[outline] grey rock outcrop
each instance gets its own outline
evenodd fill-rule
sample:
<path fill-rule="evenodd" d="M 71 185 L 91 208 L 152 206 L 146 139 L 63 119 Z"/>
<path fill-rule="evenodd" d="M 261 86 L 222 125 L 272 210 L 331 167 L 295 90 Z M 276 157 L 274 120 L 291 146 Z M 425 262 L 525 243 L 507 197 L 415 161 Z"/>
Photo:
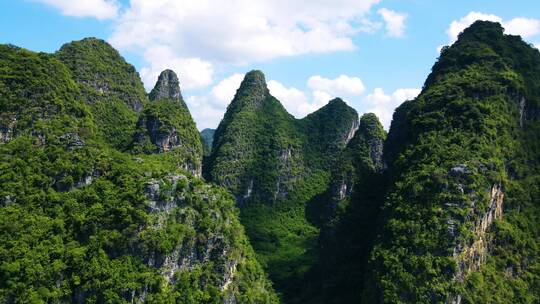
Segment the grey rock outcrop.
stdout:
<path fill-rule="evenodd" d="M 162 71 L 154 87 L 150 93 L 149 96 L 150 101 L 154 101 L 158 100 L 167 99 L 176 100 L 180 102 L 183 106 L 187 108 L 183 99 L 180 88 L 180 83 L 176 73 L 169 69 L 165 69 L 167 70 Z"/>

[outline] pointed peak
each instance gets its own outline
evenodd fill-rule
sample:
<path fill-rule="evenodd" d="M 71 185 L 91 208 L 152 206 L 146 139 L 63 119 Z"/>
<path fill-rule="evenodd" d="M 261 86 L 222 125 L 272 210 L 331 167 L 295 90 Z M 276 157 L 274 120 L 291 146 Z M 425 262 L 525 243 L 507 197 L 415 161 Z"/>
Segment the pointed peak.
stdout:
<path fill-rule="evenodd" d="M 347 105 L 346 102 L 341 99 L 342 98 L 337 97 L 333 99 L 328 102 L 328 105 L 335 106 L 340 106 Z"/>
<path fill-rule="evenodd" d="M 152 101 L 163 99 L 170 99 L 183 101 L 182 97 L 178 78 L 175 72 L 169 69 L 165 69 L 167 70 L 162 71 L 153 89 L 149 95 L 149 99 Z"/>
<path fill-rule="evenodd" d="M 266 83 L 265 76 L 262 71 L 258 70 L 252 70 L 246 74 L 241 84 L 239 89 L 240 91 L 251 90 L 255 89 L 256 90 L 268 91 Z"/>
<path fill-rule="evenodd" d="M 359 127 L 357 133 L 358 136 L 362 136 L 368 139 L 373 138 L 382 138 L 382 139 L 386 138 L 386 132 L 383 127 L 378 117 L 373 113 L 366 113 L 361 116 L 360 121 Z"/>
<path fill-rule="evenodd" d="M 259 108 L 270 95 L 269 91 L 267 87 L 264 74 L 258 70 L 252 70 L 246 74 L 239 87 L 231 104 L 235 109 L 254 108 L 254 109 Z"/>
<path fill-rule="evenodd" d="M 501 24 L 497 22 L 485 21 L 478 20 L 476 21 L 458 35 L 458 41 L 475 41 L 484 42 L 489 44 L 500 39 L 504 37 L 504 29 Z"/>
<path fill-rule="evenodd" d="M 314 112 L 310 114 L 324 113 L 329 112 L 354 112 L 357 118 L 357 112 L 351 107 L 343 100 L 340 98 L 335 98 L 331 100 L 326 104 L 326 105 Z"/>
<path fill-rule="evenodd" d="M 362 115 L 360 119 L 360 125 L 363 126 L 373 126 L 381 129 L 383 128 L 378 117 L 373 113 L 366 113 Z"/>
<path fill-rule="evenodd" d="M 258 70 L 252 70 L 245 74 L 245 76 L 244 81 L 248 80 L 253 81 L 266 82 L 264 73 L 262 71 Z"/>

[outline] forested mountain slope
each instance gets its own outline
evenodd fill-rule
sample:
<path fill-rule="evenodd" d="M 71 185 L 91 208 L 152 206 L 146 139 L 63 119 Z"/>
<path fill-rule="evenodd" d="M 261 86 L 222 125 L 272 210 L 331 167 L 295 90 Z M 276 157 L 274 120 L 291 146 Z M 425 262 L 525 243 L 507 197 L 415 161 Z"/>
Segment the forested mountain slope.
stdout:
<path fill-rule="evenodd" d="M 535 303 L 540 295 L 539 276 L 539 213 L 540 111 L 540 53 L 516 36 L 504 35 L 502 27 L 497 23 L 478 21 L 462 33 L 456 43 L 443 50 L 417 99 L 404 103 L 396 110 L 384 149 L 387 181 L 382 213 L 382 226 L 370 258 L 362 303 Z"/>
<path fill-rule="evenodd" d="M 263 74 L 259 71 L 250 71 L 245 77 L 214 135 L 213 148 L 206 167 L 205 175 L 211 181 L 228 188 L 235 196 L 242 211 L 242 221 L 255 249 L 279 290 L 289 294 L 296 293 L 305 273 L 312 265 L 316 257 L 316 243 L 318 228 L 310 219 L 309 201 L 325 190 L 329 183 L 330 169 L 340 152 L 351 138 L 358 125 L 357 112 L 339 99 L 332 100 L 327 105 L 303 119 L 296 119 L 286 111 L 279 101 L 269 94 Z"/>
<path fill-rule="evenodd" d="M 55 54 L 36 53 L 9 45 L 0 45 L 0 303 L 289 303 L 538 303 L 540 289 L 540 52 L 516 36 L 506 35 L 499 23 L 478 21 L 464 31 L 453 45 L 443 49 L 419 96 L 397 107 L 388 134 L 374 114 L 364 114 L 359 120 L 356 112 L 338 97 L 304 119 L 295 119 L 269 91 L 262 71 L 247 72 L 217 130 L 199 133 L 181 94 L 179 77 L 171 70 L 164 70 L 150 94 L 146 95 L 137 72 L 106 42 L 92 38 L 66 44 Z M 275 293 L 265 269 L 279 294 Z"/>
<path fill-rule="evenodd" d="M 277 299 L 244 234 L 233 197 L 224 189 L 209 185 L 182 168 L 169 153 L 140 154 L 121 152 L 130 145 L 140 108 L 148 104 L 137 73 L 103 42 L 91 38 L 64 46 L 56 55 L 35 53 L 9 45 L 0 45 L 0 303 L 276 303 Z M 195 126 L 188 112 L 182 112 L 173 123 L 179 133 L 186 132 L 179 128 Z M 203 154 L 200 140 L 193 148 Z M 175 100 L 181 109 L 186 107 Z M 193 138 L 200 139 L 196 131 Z"/>

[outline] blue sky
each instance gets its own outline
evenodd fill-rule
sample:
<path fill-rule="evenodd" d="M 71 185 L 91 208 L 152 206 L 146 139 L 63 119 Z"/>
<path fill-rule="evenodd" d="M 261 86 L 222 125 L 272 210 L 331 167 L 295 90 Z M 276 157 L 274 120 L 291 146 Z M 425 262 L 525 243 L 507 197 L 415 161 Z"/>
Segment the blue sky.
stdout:
<path fill-rule="evenodd" d="M 265 0 L 53 0 L 0 0 L 0 43 L 10 43 L 36 51 L 53 52 L 66 42 L 92 36 L 108 40 L 139 71 L 147 89 L 151 88 L 160 70 L 171 67 L 179 76 L 184 96 L 199 128 L 216 127 L 241 80 L 244 73 L 252 69 L 262 69 L 266 76 L 271 93 L 277 97 L 294 116 L 301 117 L 323 105 L 332 97 L 341 96 L 360 113 L 373 110 L 388 127 L 394 108 L 406 99 L 415 98 L 438 55 L 437 48 L 450 43 L 457 33 L 477 18 L 502 22 L 509 33 L 522 35 L 528 43 L 540 44 L 540 1 L 466 0 L 453 1 L 447 0 Z"/>

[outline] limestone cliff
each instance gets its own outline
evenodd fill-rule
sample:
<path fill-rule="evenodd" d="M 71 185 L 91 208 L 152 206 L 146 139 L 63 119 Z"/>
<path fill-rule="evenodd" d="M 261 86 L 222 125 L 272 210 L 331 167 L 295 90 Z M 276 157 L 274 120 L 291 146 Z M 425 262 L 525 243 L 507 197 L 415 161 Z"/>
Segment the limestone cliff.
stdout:
<path fill-rule="evenodd" d="M 495 23 L 478 21 L 459 35 L 459 39 L 451 46 L 444 49 L 427 80 L 421 93 L 416 99 L 405 102 L 396 109 L 384 149 L 387 183 L 381 218 L 381 224 L 370 259 L 362 297 L 364 302 L 480 303 L 529 302 L 528 292 L 535 289 L 532 277 L 537 277 L 535 268 L 538 264 L 533 247 L 518 245 L 533 241 L 531 232 L 536 230 L 537 221 L 525 214 L 536 213 L 535 198 L 524 192 L 537 193 L 538 149 L 531 147 L 538 137 L 533 130 L 538 130 L 540 124 L 533 114 L 540 104 L 530 93 L 540 91 L 537 81 L 540 69 L 540 54 L 516 36 L 503 35 L 503 27 Z"/>
<path fill-rule="evenodd" d="M 136 111 L 124 103 L 125 83 L 131 83 L 132 78 L 115 79 L 132 70 L 129 66 L 109 61 L 110 49 L 94 38 L 64 46 L 60 54 L 37 53 L 11 46 L 0 45 L 0 128 L 2 135 L 0 146 L 0 258 L 1 270 L 0 303 L 277 303 L 277 297 L 261 266 L 256 260 L 240 222 L 233 198 L 225 189 L 210 185 L 182 169 L 186 159 L 173 154 L 178 146 L 165 153 L 127 153 L 107 135 L 101 110 L 109 111 L 111 105 L 124 105 L 135 116 Z M 181 128 L 186 121 L 197 144 L 190 146 L 202 155 L 198 133 L 185 107 L 176 99 L 152 101 L 153 107 L 145 108 L 140 114 L 150 118 L 155 113 L 164 127 L 173 126 L 181 140 L 185 139 Z M 103 74 L 117 68 L 125 68 L 121 73 Z M 120 117 L 118 128 L 123 128 L 127 122 Z M 158 148 L 150 141 L 149 150 L 157 152 Z M 70 64 L 69 69 L 58 57 Z M 165 118 L 160 113 L 173 114 Z M 91 62 L 99 66 L 87 66 Z"/>
<path fill-rule="evenodd" d="M 229 189 L 235 196 L 242 211 L 242 221 L 260 259 L 264 261 L 277 289 L 285 293 L 287 298 L 295 294 L 300 285 L 289 283 L 302 280 L 305 272 L 314 262 L 318 229 L 312 221 L 309 202 L 325 190 L 329 182 L 331 168 L 335 163 L 337 157 L 345 147 L 358 127 L 358 114 L 338 97 L 317 111 L 302 119 L 296 119 L 286 111 L 280 102 L 269 93 L 263 73 L 259 71 L 251 71 L 246 75 L 215 133 L 212 152 L 205 167 L 206 178 Z"/>
<path fill-rule="evenodd" d="M 155 86 L 150 95 L 150 102 L 146 104 L 142 111 L 138 121 L 137 126 L 132 145 L 132 150 L 136 152 L 151 153 L 167 153 L 174 157 L 179 167 L 197 176 L 201 176 L 202 172 L 202 145 L 198 130 L 181 96 L 178 78 L 172 70 L 166 70 L 161 73 Z"/>

